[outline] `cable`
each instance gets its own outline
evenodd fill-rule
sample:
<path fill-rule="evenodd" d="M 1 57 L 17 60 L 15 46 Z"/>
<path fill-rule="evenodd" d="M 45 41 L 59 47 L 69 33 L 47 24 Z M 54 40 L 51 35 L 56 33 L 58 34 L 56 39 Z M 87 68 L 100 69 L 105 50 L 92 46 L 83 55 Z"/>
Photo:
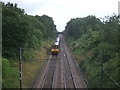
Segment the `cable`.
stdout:
<path fill-rule="evenodd" d="M 103 70 L 108 77 L 109 77 L 119 88 L 120 86 L 110 75 L 106 72 L 104 68 L 103 69 Z"/>
<path fill-rule="evenodd" d="M 103 69 L 103 70 L 108 77 L 119 87 L 120 87 L 120 86 L 110 75 L 106 72 L 104 68 Z M 100 62 L 97 62 L 92 59 L 93 60 L 89 60 L 92 61 L 98 66 L 100 66 Z M 88 58 L 89 58 L 89 57 L 88 56 Z"/>

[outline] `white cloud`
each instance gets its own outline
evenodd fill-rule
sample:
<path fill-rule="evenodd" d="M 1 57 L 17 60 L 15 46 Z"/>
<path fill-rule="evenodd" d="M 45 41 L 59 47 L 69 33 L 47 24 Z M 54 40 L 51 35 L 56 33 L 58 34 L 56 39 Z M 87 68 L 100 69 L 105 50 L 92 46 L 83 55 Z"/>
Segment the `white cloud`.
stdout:
<path fill-rule="evenodd" d="M 35 15 L 41 15 L 45 14 L 51 17 L 53 17 L 54 21 L 57 26 L 57 29 L 61 31 L 62 30 L 64 30 L 64 28 L 67 22 L 72 18 L 81 17 L 85 17 L 89 15 L 94 15 L 98 17 L 104 17 L 106 15 L 111 15 L 112 13 L 116 13 L 117 15 L 118 11 L 118 1 L 120 0 L 4 0 L 4 2 L 5 2 L 9 1 L 14 3 L 18 3 L 18 6 L 24 9 L 25 9 L 25 10 L 28 14 Z"/>

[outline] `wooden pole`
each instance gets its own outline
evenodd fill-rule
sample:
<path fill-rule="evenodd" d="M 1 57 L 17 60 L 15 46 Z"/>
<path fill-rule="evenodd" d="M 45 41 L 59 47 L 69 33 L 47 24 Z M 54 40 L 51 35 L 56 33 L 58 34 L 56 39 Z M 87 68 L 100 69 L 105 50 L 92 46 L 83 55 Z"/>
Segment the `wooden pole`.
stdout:
<path fill-rule="evenodd" d="M 22 90 L 22 53 L 21 55 L 22 51 L 22 48 L 20 46 L 19 51 L 19 66 L 20 76 L 19 80 L 20 78 L 20 90 Z"/>

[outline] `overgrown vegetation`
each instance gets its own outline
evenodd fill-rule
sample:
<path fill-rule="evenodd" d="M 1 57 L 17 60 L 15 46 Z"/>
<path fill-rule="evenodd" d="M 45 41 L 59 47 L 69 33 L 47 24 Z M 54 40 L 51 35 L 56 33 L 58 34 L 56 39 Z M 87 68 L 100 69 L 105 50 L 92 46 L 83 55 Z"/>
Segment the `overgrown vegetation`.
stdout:
<path fill-rule="evenodd" d="M 120 41 L 120 37 L 118 37 L 120 29 L 117 28 L 120 27 L 120 25 L 118 20 L 119 18 L 120 17 L 114 14 L 111 16 L 107 16 L 105 17 L 103 22 L 99 21 L 101 20 L 99 19 L 94 16 L 89 16 L 84 18 L 80 18 L 72 19 L 68 22 L 64 32 L 65 33 L 66 41 L 70 43 L 71 44 L 68 44 L 76 58 L 89 83 L 90 87 L 95 88 L 101 88 L 99 87 L 108 88 L 113 88 L 118 87 L 114 82 L 110 80 L 108 76 L 103 72 L 102 73 L 102 87 L 101 84 L 101 63 L 103 60 L 103 67 L 110 76 L 120 85 L 120 78 L 119 73 L 120 69 L 118 59 L 118 54 L 120 54 L 120 52 L 118 46 L 119 46 L 118 41 Z"/>
<path fill-rule="evenodd" d="M 48 55 L 47 49 L 45 48 L 41 48 L 39 49 L 36 51 L 37 50 L 32 51 L 34 52 L 34 57 L 30 58 L 26 58 L 26 60 L 27 61 L 23 62 L 23 78 L 22 85 L 23 83 L 23 88 L 28 88 L 33 87 L 31 86 L 35 83 L 34 82 L 37 78 L 39 74 L 40 73 L 43 66 L 48 59 L 47 55 Z M 43 46 L 51 48 L 50 47 L 46 45 L 51 45 L 51 43 L 48 44 L 47 42 L 43 43 L 42 42 L 42 46 Z"/>
<path fill-rule="evenodd" d="M 33 63 L 37 62 L 30 61 L 31 58 L 36 58 L 36 52 L 38 52 L 41 54 L 43 53 L 38 50 L 40 50 L 44 47 L 44 51 L 42 52 L 48 51 L 46 50 L 50 47 L 42 43 L 49 43 L 55 38 L 56 31 L 57 33 L 56 27 L 52 18 L 46 15 L 41 16 L 35 15 L 37 16 L 31 16 L 26 14 L 23 9 L 17 7 L 17 4 L 8 3 L 6 4 L 2 2 L 0 2 L 2 5 L 2 53 L 3 61 L 2 59 L 3 65 L 2 64 L 3 70 L 3 83 L 3 88 L 18 88 L 19 86 L 19 72 L 18 65 L 17 61 L 19 56 L 19 47 L 23 47 L 23 51 L 22 55 L 25 63 L 27 63 L 26 66 L 29 62 L 29 66 L 31 62 Z M 38 67 L 35 69 L 33 69 L 33 71 L 37 69 Z M 46 46 L 45 47 L 43 46 L 42 45 L 42 44 Z M 42 57 L 38 57 L 39 59 Z M 38 65 L 40 62 L 36 65 L 38 66 Z M 26 80 L 25 84 L 27 82 Z M 51 44 L 47 44 L 49 45 Z M 32 77 L 33 79 L 33 76 Z M 12 82 L 14 83 L 11 83 Z"/>
<path fill-rule="evenodd" d="M 2 70 L 2 80 L 3 78 L 2 82 L 3 84 L 2 85 L 3 89 L 4 87 L 7 88 L 18 88 L 19 84 L 19 73 L 17 69 L 18 68 L 11 67 L 10 62 L 9 63 L 8 59 L 4 59 L 3 57 L 2 62 L 2 67 L 3 65 Z"/>

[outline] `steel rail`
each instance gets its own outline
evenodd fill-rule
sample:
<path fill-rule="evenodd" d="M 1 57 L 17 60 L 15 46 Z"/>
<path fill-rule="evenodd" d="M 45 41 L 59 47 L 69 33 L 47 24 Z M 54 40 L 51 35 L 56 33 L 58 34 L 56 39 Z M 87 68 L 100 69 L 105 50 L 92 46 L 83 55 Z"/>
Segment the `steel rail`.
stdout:
<path fill-rule="evenodd" d="M 45 65 L 45 66 L 40 73 L 40 75 L 39 75 L 37 80 L 34 85 L 33 88 L 42 88 L 44 86 L 42 86 L 46 76 L 45 76 L 47 72 L 47 70 L 49 66 L 50 61 L 52 57 L 52 56 L 51 54 L 50 58 Z M 40 81 L 39 87 L 37 86 Z"/>

